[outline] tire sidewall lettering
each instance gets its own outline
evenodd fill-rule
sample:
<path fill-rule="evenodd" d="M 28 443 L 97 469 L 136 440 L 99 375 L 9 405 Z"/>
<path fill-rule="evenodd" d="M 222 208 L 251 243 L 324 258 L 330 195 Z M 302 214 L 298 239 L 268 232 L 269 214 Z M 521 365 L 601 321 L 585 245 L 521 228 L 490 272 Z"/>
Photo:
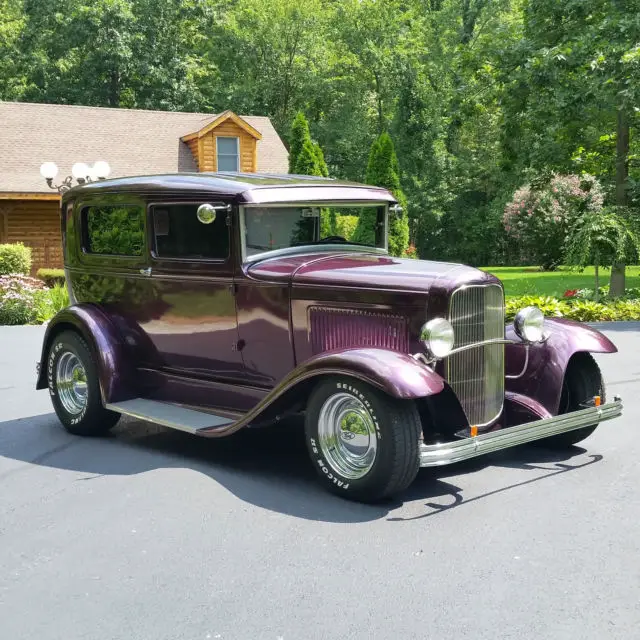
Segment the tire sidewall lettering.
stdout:
<path fill-rule="evenodd" d="M 371 403 L 366 396 L 358 389 L 348 383 L 336 382 L 336 388 L 343 392 L 347 392 L 349 393 L 361 401 L 367 409 L 374 423 L 377 441 L 381 441 L 382 437 L 378 418 L 374 409 Z"/>
<path fill-rule="evenodd" d="M 328 480 L 329 480 L 336 486 L 346 491 L 349 487 L 349 483 L 344 479 L 335 476 L 328 466 L 326 462 L 321 458 L 317 458 L 316 462 L 321 471 L 324 473 Z"/>

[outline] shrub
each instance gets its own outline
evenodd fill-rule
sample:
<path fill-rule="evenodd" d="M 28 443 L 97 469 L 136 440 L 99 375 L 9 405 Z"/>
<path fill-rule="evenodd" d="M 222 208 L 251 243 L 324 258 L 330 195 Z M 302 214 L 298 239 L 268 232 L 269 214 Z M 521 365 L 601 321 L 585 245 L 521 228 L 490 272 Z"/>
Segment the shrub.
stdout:
<path fill-rule="evenodd" d="M 18 274 L 29 275 L 32 261 L 31 252 L 31 248 L 25 246 L 21 243 L 5 244 L 0 245 L 0 275 Z"/>
<path fill-rule="evenodd" d="M 52 313 L 54 315 L 63 309 L 67 307 L 70 303 L 68 291 L 65 284 L 56 284 L 47 291 L 49 301 Z"/>
<path fill-rule="evenodd" d="M 337 215 L 335 223 L 335 235 L 343 237 L 347 240 L 352 240 L 359 219 L 357 215 Z"/>
<path fill-rule="evenodd" d="M 32 324 L 38 322 L 42 322 L 47 319 L 49 312 L 47 294 L 47 289 L 41 280 L 21 275 L 0 275 L 0 325 L 9 325 Z"/>
<path fill-rule="evenodd" d="M 17 325 L 41 323 L 51 318 L 59 311 L 69 305 L 69 298 L 66 286 L 56 284 L 50 289 L 39 279 L 14 274 L 9 276 L 0 276 L 0 325 Z"/>
<path fill-rule="evenodd" d="M 37 277 L 44 281 L 48 287 L 52 287 L 57 284 L 58 285 L 65 285 L 65 275 L 63 269 L 42 268 L 37 271 Z"/>
<path fill-rule="evenodd" d="M 547 180 L 525 185 L 516 191 L 504 210 L 503 221 L 505 230 L 509 237 L 517 243 L 522 259 L 530 264 L 538 264 L 545 269 L 555 268 L 562 260 L 565 247 L 570 230 L 581 213 L 596 212 L 602 208 L 604 196 L 601 186 L 592 175 L 554 175 Z"/>
<path fill-rule="evenodd" d="M 607 321 L 619 321 L 640 320 L 640 298 L 607 300 L 605 304 L 576 297 L 562 300 L 554 298 L 538 296 L 523 296 L 519 297 L 506 297 L 506 320 L 512 320 L 520 309 L 529 306 L 538 306 L 547 317 L 562 317 L 582 322 Z"/>

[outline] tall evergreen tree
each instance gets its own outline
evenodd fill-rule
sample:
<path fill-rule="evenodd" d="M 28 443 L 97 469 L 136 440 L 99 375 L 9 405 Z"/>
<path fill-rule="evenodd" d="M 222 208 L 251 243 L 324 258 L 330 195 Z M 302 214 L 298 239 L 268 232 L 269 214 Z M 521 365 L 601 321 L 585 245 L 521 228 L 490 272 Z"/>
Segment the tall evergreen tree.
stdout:
<path fill-rule="evenodd" d="M 301 154 L 306 141 L 311 142 L 308 122 L 305 116 L 302 112 L 298 112 L 295 117 L 291 129 L 291 133 L 289 153 L 289 173 L 300 173 L 298 170 L 298 159 Z"/>
<path fill-rule="evenodd" d="M 309 125 L 305 116 L 302 112 L 298 112 L 292 124 L 291 131 L 289 155 L 289 173 L 296 174 L 328 177 L 328 169 L 323 152 L 319 144 L 312 141 L 310 134 Z"/>
<path fill-rule="evenodd" d="M 328 177 L 328 167 L 325 160 L 323 151 L 318 143 L 314 143 L 314 150 L 316 158 L 317 163 L 317 167 L 320 175 L 324 177 Z"/>
<path fill-rule="evenodd" d="M 304 142 L 296 160 L 292 173 L 295 173 L 300 175 L 321 176 L 321 170 L 319 165 L 315 147 L 308 137 Z"/>
<path fill-rule="evenodd" d="M 398 162 L 391 137 L 385 132 L 378 137 L 372 145 L 369 158 L 366 175 L 366 183 L 388 189 L 394 196 L 402 208 L 402 212 L 391 216 L 389 224 L 389 251 L 392 255 L 400 256 L 406 251 L 409 241 L 409 230 L 406 198 L 400 187 L 399 170 Z M 375 232 L 376 216 L 372 213 L 361 216 L 354 234 L 354 241 L 372 244 L 375 239 Z"/>

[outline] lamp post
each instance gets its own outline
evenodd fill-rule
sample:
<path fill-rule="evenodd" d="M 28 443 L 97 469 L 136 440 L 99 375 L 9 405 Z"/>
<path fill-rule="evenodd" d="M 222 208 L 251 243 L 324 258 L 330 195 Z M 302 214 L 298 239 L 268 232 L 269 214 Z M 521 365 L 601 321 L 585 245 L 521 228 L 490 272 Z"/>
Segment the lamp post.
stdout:
<path fill-rule="evenodd" d="M 71 174 L 66 177 L 58 184 L 54 184 L 53 181 L 58 174 L 58 168 L 56 164 L 52 162 L 46 162 L 41 165 L 40 170 L 40 174 L 46 181 L 49 187 L 63 193 L 73 187 L 73 178 L 79 185 L 98 180 L 108 178 L 111 170 L 109 164 L 105 161 L 97 161 L 91 166 L 80 162 L 74 163 L 71 169 Z"/>

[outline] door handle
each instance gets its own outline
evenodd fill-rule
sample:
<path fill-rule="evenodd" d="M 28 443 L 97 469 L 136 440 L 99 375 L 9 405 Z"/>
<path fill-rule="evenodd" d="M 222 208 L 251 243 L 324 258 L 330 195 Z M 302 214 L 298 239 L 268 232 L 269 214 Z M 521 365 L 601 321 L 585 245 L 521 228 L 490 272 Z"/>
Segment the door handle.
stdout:
<path fill-rule="evenodd" d="M 149 277 L 147 276 L 151 276 L 152 271 L 151 267 L 146 267 L 148 268 L 142 268 L 139 270 L 140 274 Z"/>

